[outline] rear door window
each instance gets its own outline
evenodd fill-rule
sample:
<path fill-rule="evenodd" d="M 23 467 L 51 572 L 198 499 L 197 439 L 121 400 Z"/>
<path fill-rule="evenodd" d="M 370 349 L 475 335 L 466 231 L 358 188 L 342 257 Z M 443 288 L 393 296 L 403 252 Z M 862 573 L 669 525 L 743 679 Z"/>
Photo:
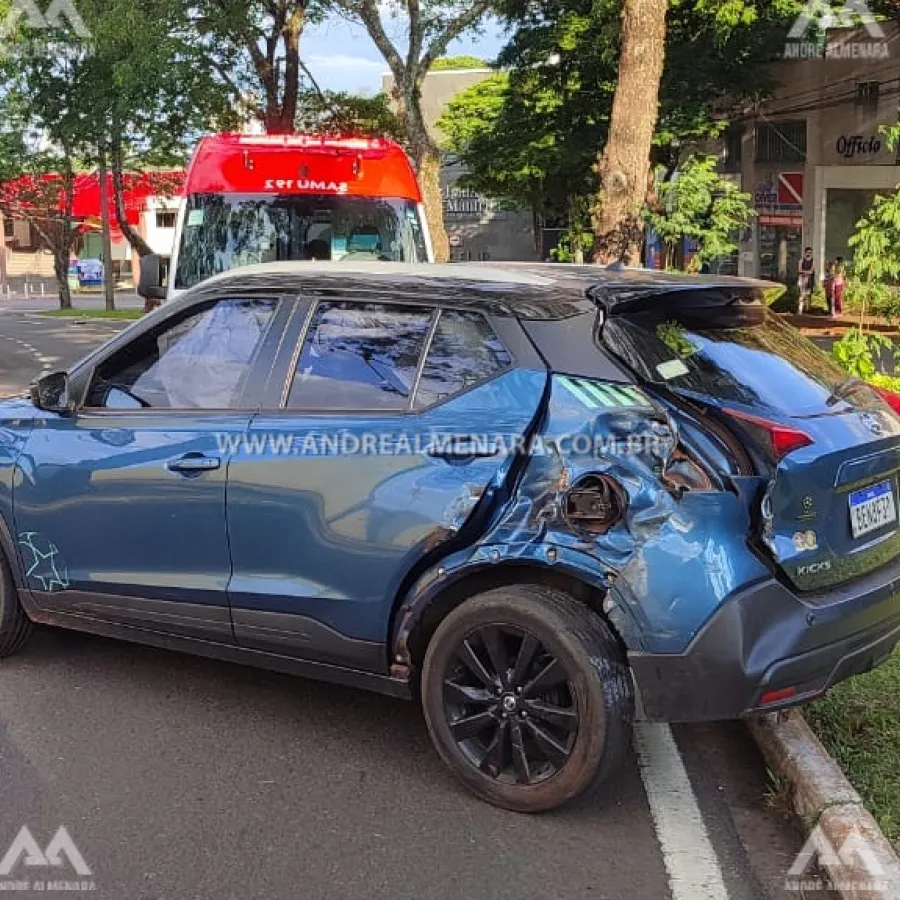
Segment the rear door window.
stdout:
<path fill-rule="evenodd" d="M 440 314 L 431 345 L 423 367 L 415 402 L 415 409 L 424 409 L 442 402 L 469 389 L 475 385 L 499 374 L 512 364 L 511 356 L 481 313 L 449 310 L 443 310 Z"/>
<path fill-rule="evenodd" d="M 652 307 L 609 317 L 603 329 L 603 343 L 647 381 L 665 384 L 671 389 L 789 414 L 816 412 L 826 409 L 835 389 L 847 381 L 847 375 L 819 347 L 771 313 L 762 303 L 733 301 L 726 305 L 685 306 L 670 298 L 662 297 Z"/>
<path fill-rule="evenodd" d="M 401 411 L 409 409 L 421 355 L 429 334 L 434 313 L 430 308 L 414 309 L 398 305 L 348 302 L 323 302 L 316 309 L 297 364 L 288 398 L 288 408 L 308 410 Z"/>

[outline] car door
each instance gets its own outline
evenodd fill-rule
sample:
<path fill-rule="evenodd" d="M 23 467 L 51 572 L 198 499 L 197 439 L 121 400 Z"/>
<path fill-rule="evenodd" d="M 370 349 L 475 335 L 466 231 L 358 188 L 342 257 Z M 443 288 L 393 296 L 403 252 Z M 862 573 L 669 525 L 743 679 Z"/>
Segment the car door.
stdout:
<path fill-rule="evenodd" d="M 513 458 L 506 451 L 528 431 L 540 405 L 548 374 L 537 359 L 533 368 L 519 366 L 484 315 L 474 312 L 334 299 L 316 302 L 304 324 L 302 346 L 295 353 L 276 407 L 261 411 L 251 425 L 248 444 L 234 456 L 229 473 L 228 514 L 234 572 L 229 592 L 238 644 L 371 671 L 387 669 L 384 646 L 391 606 L 406 574 L 422 557 L 459 534 L 491 486 L 500 484 Z"/>
<path fill-rule="evenodd" d="M 33 600 L 44 609 L 169 632 L 233 641 L 226 591 L 231 572 L 226 521 L 226 479 L 233 441 L 245 435 L 260 394 L 258 370 L 272 361 L 268 343 L 280 311 L 277 299 L 230 297 L 188 305 L 101 356 L 88 374 L 83 402 L 73 415 L 47 415 L 31 433 L 20 460 L 14 507 L 18 539 Z"/>

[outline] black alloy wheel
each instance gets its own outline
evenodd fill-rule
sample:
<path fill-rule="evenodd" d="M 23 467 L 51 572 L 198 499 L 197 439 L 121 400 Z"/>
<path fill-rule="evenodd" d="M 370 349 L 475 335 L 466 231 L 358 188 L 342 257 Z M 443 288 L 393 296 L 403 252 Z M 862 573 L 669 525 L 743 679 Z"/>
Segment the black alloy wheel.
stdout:
<path fill-rule="evenodd" d="M 429 641 L 422 668 L 421 693 L 423 710 L 435 748 L 457 777 L 481 798 L 504 808 L 529 813 L 555 808 L 602 782 L 629 749 L 634 705 L 632 678 L 618 641 L 602 617 L 566 593 L 543 586 L 526 584 L 497 588 L 466 600 L 447 615 Z"/>
<path fill-rule="evenodd" d="M 451 665 L 443 684 L 444 708 L 450 729 L 461 751 L 480 771 L 501 782 L 526 785 L 539 783 L 560 771 L 569 759 L 578 733 L 579 716 L 565 667 L 531 632 L 505 625 L 493 624 L 476 628 L 462 640 L 450 661 Z"/>

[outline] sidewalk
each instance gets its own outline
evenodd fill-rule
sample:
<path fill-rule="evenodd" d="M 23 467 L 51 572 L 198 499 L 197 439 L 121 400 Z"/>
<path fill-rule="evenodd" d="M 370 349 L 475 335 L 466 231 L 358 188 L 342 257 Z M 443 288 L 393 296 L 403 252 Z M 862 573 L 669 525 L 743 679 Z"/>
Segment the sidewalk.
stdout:
<path fill-rule="evenodd" d="M 34 295 L 24 296 L 0 297 L 0 310 L 9 310 L 27 312 L 59 309 L 59 297 L 55 294 L 49 294 L 43 297 Z M 73 294 L 72 302 L 75 309 L 103 309 L 105 305 L 104 295 L 96 293 Z M 131 291 L 117 291 L 115 296 L 116 308 L 121 309 L 143 309 L 144 305 L 143 299 Z"/>

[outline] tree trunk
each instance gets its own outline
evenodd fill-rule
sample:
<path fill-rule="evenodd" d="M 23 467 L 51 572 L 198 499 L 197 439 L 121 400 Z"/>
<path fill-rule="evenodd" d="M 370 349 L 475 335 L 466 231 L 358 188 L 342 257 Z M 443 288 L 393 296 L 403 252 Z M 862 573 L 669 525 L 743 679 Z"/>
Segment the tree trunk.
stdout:
<path fill-rule="evenodd" d="M 675 265 L 676 245 L 668 241 L 661 242 L 663 250 L 662 257 L 662 268 L 665 270 L 671 270 Z"/>
<path fill-rule="evenodd" d="M 73 217 L 75 182 L 75 176 L 71 162 L 71 154 L 66 146 L 66 160 L 63 178 L 63 216 L 60 225 L 59 239 L 52 248 L 54 256 L 54 267 L 59 289 L 60 309 L 72 309 L 72 302 L 68 278 L 69 260 L 72 246 L 77 233 L 73 225 Z"/>
<path fill-rule="evenodd" d="M 262 115 L 265 132 L 273 134 L 288 134 L 294 132 L 297 112 L 302 65 L 300 57 L 300 40 L 306 21 L 307 0 L 279 0 L 269 6 L 273 21 L 273 30 L 261 41 L 256 33 L 249 35 L 247 48 L 264 95 Z M 278 57 L 283 57 L 283 67 Z"/>
<path fill-rule="evenodd" d="M 64 249 L 60 246 L 54 246 L 52 249 L 54 265 L 54 272 L 57 282 L 59 294 L 60 309 L 72 309 L 72 301 L 68 278 L 69 258 L 69 248 Z"/>
<path fill-rule="evenodd" d="M 281 116 L 282 133 L 292 133 L 295 129 L 299 92 L 300 66 L 300 54 L 299 50 L 300 38 L 305 22 L 305 4 L 298 4 L 288 15 L 284 30 L 285 56 L 285 81 Z"/>
<path fill-rule="evenodd" d="M 599 189 L 594 210 L 595 262 L 606 263 L 622 260 L 631 266 L 640 264 L 640 250 L 644 229 L 641 212 L 647 193 L 648 173 L 652 139 L 658 116 L 659 90 L 665 54 L 667 0 L 624 0 L 618 82 L 614 99 L 608 140 L 604 151 L 598 158 Z"/>
<path fill-rule="evenodd" d="M 109 208 L 109 195 L 107 153 L 105 142 L 98 147 L 98 171 L 100 194 L 101 236 L 101 247 L 103 267 L 103 280 L 105 303 L 105 308 L 109 311 L 115 310 L 115 287 L 113 275 L 111 236 Z"/>
<path fill-rule="evenodd" d="M 417 98 L 406 98 L 395 93 L 400 113 L 400 119 L 406 133 L 411 158 L 423 197 L 423 204 L 433 247 L 435 262 L 447 262 L 450 258 L 449 239 L 444 225 L 443 200 L 440 178 L 442 163 L 441 151 L 430 135 L 424 122 L 421 118 Z"/>
<path fill-rule="evenodd" d="M 444 223 L 443 200 L 440 178 L 442 163 L 441 151 L 429 133 L 422 115 L 420 89 L 415 83 L 410 89 L 395 77 L 391 92 L 396 106 L 397 114 L 422 195 L 423 205 L 434 252 L 435 262 L 448 262 L 450 258 L 449 240 Z"/>
<path fill-rule="evenodd" d="M 542 252 L 543 248 L 543 237 L 540 213 L 537 200 L 531 204 L 531 213 L 533 240 L 533 245 L 535 253 L 535 258 L 540 262 L 544 261 Z"/>
<path fill-rule="evenodd" d="M 439 148 L 429 139 L 428 146 L 418 159 L 417 173 L 423 198 L 423 204 L 431 238 L 436 262 L 447 262 L 450 258 L 449 239 L 444 225 L 443 204 L 440 176 L 442 160 Z"/>
<path fill-rule="evenodd" d="M 110 147 L 114 202 L 117 224 L 135 254 L 139 257 L 154 253 L 152 249 L 135 229 L 128 223 L 124 197 L 125 192 L 124 177 L 124 167 L 121 137 L 114 122 L 113 129 L 113 135 Z"/>

